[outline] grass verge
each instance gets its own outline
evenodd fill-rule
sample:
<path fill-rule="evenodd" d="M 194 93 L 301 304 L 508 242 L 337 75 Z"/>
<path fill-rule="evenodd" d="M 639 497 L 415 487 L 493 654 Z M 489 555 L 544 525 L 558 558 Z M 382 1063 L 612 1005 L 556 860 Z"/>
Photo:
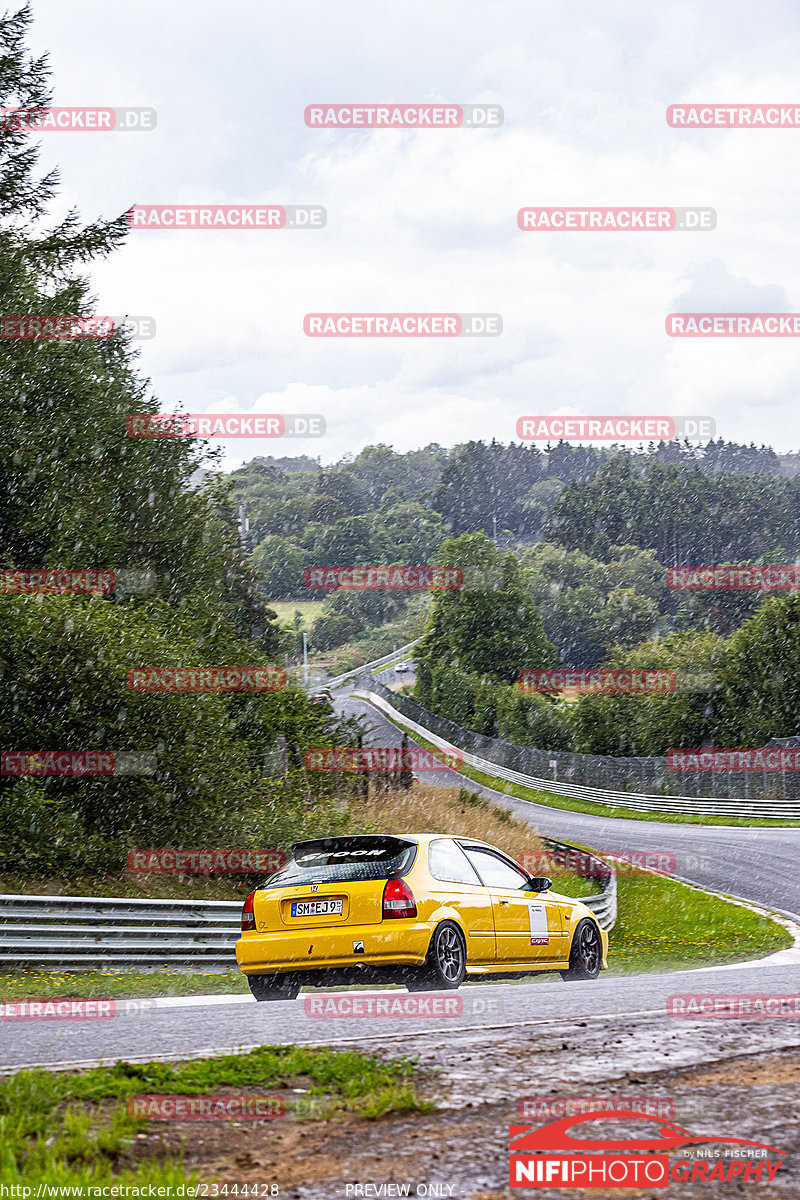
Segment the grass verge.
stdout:
<path fill-rule="evenodd" d="M 721 964 L 764 956 L 792 945 L 792 937 L 783 926 L 740 905 L 662 876 L 644 873 L 618 876 L 618 921 L 610 933 L 609 966 L 614 973 L 652 972 Z"/>
<path fill-rule="evenodd" d="M 131 1115 L 129 1100 L 142 1095 L 238 1095 L 278 1097 L 285 1114 L 276 1120 L 246 1120 L 247 1127 L 279 1126 L 309 1117 L 330 1119 L 338 1114 L 354 1114 L 370 1120 L 389 1112 L 431 1111 L 432 1104 L 419 1098 L 412 1059 L 386 1060 L 357 1052 L 282 1046 L 264 1046 L 242 1055 L 218 1057 L 173 1064 L 119 1062 L 112 1067 L 65 1073 L 22 1071 L 0 1082 L 0 1185 L 36 1187 L 39 1183 L 95 1188 L 108 1183 L 167 1187 L 197 1182 L 198 1174 L 183 1163 L 198 1134 L 197 1122 L 148 1120 Z M 214 1122 L 229 1145 L 237 1139 L 237 1130 L 225 1119 Z M 150 1128 L 170 1126 L 169 1137 L 148 1135 Z"/>
<path fill-rule="evenodd" d="M 32 970 L 0 973 L 0 1001 L 30 999 L 41 1000 L 59 997 L 114 999 L 242 993 L 249 994 L 249 988 L 245 977 L 238 969 L 214 973 L 205 973 L 165 968 L 161 970 L 145 971 L 101 970 L 84 972 L 62 970 L 58 971 Z"/>

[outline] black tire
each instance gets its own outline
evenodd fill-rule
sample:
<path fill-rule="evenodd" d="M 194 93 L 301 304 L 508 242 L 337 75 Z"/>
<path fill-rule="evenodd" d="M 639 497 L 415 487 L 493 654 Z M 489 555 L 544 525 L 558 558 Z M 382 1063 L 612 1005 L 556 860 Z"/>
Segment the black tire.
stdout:
<path fill-rule="evenodd" d="M 406 986 L 410 992 L 433 990 L 456 990 L 466 978 L 466 946 L 462 932 L 454 922 L 444 921 L 435 930 L 432 937 L 424 966 L 406 979 Z"/>
<path fill-rule="evenodd" d="M 291 974 L 276 975 L 251 975 L 247 977 L 251 992 L 257 1001 L 290 1000 L 296 998 L 300 990 L 300 983 L 296 982 Z"/>
<path fill-rule="evenodd" d="M 598 977 L 602 960 L 602 944 L 599 931 L 594 921 L 585 917 L 579 922 L 574 934 L 570 954 L 568 970 L 561 971 L 562 978 L 569 981 L 578 980 L 593 980 Z"/>

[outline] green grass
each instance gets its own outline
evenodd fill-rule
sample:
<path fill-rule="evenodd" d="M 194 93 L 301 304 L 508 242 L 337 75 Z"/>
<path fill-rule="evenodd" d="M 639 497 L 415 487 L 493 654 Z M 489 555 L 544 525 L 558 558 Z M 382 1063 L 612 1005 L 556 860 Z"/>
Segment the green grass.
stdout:
<path fill-rule="evenodd" d="M 776 819 L 699 816 L 666 812 L 643 812 L 622 806 L 608 806 L 518 785 L 463 764 L 459 767 L 459 773 L 476 782 L 510 796 L 559 809 L 606 817 L 614 817 L 653 822 L 731 826 L 791 827 L 800 825 L 800 821 Z M 419 745 L 429 749 L 436 749 L 434 745 L 410 730 L 403 722 L 386 717 L 398 727 L 407 731 Z"/>
<path fill-rule="evenodd" d="M 34 1187 L 40 1183 L 97 1187 L 107 1183 L 170 1186 L 197 1181 L 196 1173 L 185 1172 L 180 1157 L 141 1158 L 141 1150 L 134 1156 L 130 1146 L 135 1135 L 148 1127 L 149 1121 L 128 1115 L 127 1102 L 132 1096 L 170 1094 L 207 1095 L 232 1086 L 254 1095 L 272 1094 L 285 1097 L 288 1120 L 310 1115 L 328 1118 L 348 1111 L 371 1119 L 389 1112 L 429 1111 L 434 1106 L 418 1097 L 413 1060 L 384 1061 L 364 1053 L 265 1045 L 243 1055 L 218 1057 L 173 1064 L 120 1062 L 109 1068 L 98 1068 L 78 1073 L 50 1073 L 42 1070 L 22 1071 L 0 1082 L 0 1184 Z"/>
<path fill-rule="evenodd" d="M 307 631 L 312 623 L 321 613 L 324 601 L 320 599 L 302 599 L 304 600 L 268 601 L 268 607 L 275 611 L 280 622 L 293 625 L 295 611 L 300 611 L 303 617 L 304 627 Z"/>
<path fill-rule="evenodd" d="M 669 970 L 726 963 L 764 956 L 792 945 L 790 933 L 775 921 L 736 904 L 665 877 L 646 874 L 618 875 L 618 918 L 609 940 L 609 965 L 612 972 L 623 973 Z"/>
<path fill-rule="evenodd" d="M 120 999 L 141 997 L 249 993 L 246 977 L 238 970 L 214 973 L 206 973 L 164 968 L 152 971 L 58 971 L 32 970 L 0 973 L 0 1001 L 23 999 L 45 999 L 67 996 L 91 999 L 97 998 Z"/>

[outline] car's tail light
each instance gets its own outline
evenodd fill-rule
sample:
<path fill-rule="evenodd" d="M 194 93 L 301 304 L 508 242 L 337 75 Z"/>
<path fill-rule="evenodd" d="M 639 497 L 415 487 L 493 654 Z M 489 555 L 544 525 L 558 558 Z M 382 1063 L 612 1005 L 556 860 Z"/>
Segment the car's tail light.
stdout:
<path fill-rule="evenodd" d="M 417 909 L 414 896 L 408 884 L 403 879 L 389 879 L 386 883 L 383 894 L 383 919 L 417 917 Z"/>
<path fill-rule="evenodd" d="M 241 919 L 241 927 L 242 931 L 254 931 L 256 927 L 254 912 L 254 898 L 255 892 L 252 892 L 247 898 L 244 903 Z"/>

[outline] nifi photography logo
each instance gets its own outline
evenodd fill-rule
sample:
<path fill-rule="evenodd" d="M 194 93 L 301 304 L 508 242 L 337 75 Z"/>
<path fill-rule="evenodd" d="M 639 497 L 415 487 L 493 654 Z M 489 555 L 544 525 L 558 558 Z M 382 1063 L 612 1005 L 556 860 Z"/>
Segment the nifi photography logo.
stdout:
<path fill-rule="evenodd" d="M 764 1184 L 772 1181 L 782 1164 L 784 1152 L 772 1146 L 745 1139 L 712 1134 L 695 1135 L 677 1125 L 643 1113 L 617 1109 L 568 1116 L 543 1125 L 510 1125 L 510 1187 L 515 1188 L 668 1188 L 671 1183 L 711 1183 Z M 641 1137 L 621 1137 L 618 1126 L 643 1121 Z M 587 1136 L 573 1136 L 573 1127 L 593 1122 Z M 677 1160 L 670 1164 L 669 1151 L 677 1152 Z"/>

